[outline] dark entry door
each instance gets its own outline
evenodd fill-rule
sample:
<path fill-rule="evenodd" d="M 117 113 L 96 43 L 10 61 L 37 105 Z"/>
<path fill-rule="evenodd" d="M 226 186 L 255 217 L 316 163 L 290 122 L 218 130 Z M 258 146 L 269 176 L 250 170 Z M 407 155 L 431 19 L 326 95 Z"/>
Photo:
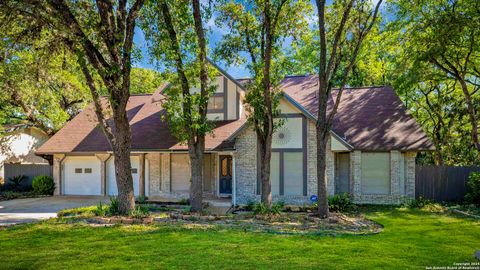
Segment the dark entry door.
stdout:
<path fill-rule="evenodd" d="M 230 156 L 221 155 L 220 157 L 219 155 L 220 165 L 220 172 L 219 170 L 220 176 L 219 174 L 220 180 L 220 194 L 231 194 L 232 192 L 232 157 Z"/>

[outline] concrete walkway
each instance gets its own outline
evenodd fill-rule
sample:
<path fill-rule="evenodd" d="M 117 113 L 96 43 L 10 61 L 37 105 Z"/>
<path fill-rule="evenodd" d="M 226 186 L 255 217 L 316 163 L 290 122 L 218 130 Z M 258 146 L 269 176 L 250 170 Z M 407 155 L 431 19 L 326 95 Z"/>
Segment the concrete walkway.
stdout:
<path fill-rule="evenodd" d="M 0 201 L 0 226 L 7 226 L 21 223 L 36 222 L 45 219 L 56 217 L 56 213 L 61 210 L 71 208 L 94 205 L 98 204 L 100 201 L 105 202 L 109 201 L 108 197 L 96 196 L 55 196 L 51 197 L 34 198 L 22 199 L 18 199 L 6 201 Z"/>

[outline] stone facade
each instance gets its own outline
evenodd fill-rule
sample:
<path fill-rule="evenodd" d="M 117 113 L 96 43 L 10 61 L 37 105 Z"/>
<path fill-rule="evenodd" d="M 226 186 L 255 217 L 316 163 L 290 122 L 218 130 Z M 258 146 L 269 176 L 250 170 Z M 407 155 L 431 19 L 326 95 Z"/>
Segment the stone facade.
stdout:
<path fill-rule="evenodd" d="M 149 174 L 148 178 L 149 180 L 149 184 L 148 182 L 149 188 L 148 187 L 149 192 L 148 196 L 158 196 L 161 194 L 160 193 L 161 165 L 160 153 L 150 153 L 145 155 L 145 157 L 148 161 L 149 171 L 148 169 Z"/>
<path fill-rule="evenodd" d="M 237 137 L 235 146 L 236 150 L 235 154 L 236 164 L 235 173 L 236 171 L 236 188 L 237 196 L 236 200 L 237 204 L 246 204 L 250 201 L 260 201 L 260 195 L 257 194 L 257 152 L 254 150 L 257 149 L 257 142 L 256 135 L 253 129 L 247 128 Z M 317 195 L 317 189 L 316 142 L 316 136 L 315 123 L 307 119 L 307 196 L 279 195 L 273 196 L 273 201 L 281 201 L 287 204 L 302 205 L 310 204 L 310 195 Z M 334 154 L 330 149 L 330 141 L 327 147 L 327 168 L 326 172 L 327 186 L 328 192 L 331 196 L 334 192 Z"/>
<path fill-rule="evenodd" d="M 248 202 L 257 200 L 256 189 L 257 191 L 257 141 L 255 132 L 249 128 L 245 128 L 236 139 L 236 151 L 234 154 L 235 161 L 236 191 L 236 198 L 237 204 L 247 204 Z"/>
<path fill-rule="evenodd" d="M 355 150 L 350 152 L 350 193 L 354 202 L 360 204 L 399 204 L 415 197 L 415 162 L 416 152 L 410 152 L 390 151 L 390 189 L 388 194 L 362 194 L 362 151 Z M 233 153 L 235 168 L 235 199 L 237 204 L 246 204 L 251 201 L 261 201 L 257 189 L 257 141 L 255 132 L 250 128 L 245 128 L 237 137 Z M 175 153 L 146 153 L 145 158 L 148 162 L 148 196 L 152 199 L 171 201 L 189 198 L 189 192 L 172 192 L 171 185 L 171 157 Z M 301 195 L 295 196 L 274 196 L 274 201 L 282 201 L 288 204 L 303 205 L 310 204 L 309 196 L 317 194 L 317 178 L 316 139 L 315 122 L 308 120 L 306 129 L 307 139 L 306 152 L 307 162 L 306 167 L 307 179 L 306 196 Z M 330 141 L 327 145 L 327 165 L 326 174 L 328 195 L 335 194 L 335 152 L 331 150 Z M 62 178 L 65 155 L 56 153 L 53 158 L 53 174 L 56 186 L 55 195 L 61 195 L 63 187 Z M 216 198 L 218 194 L 218 153 L 212 153 L 212 174 L 213 182 L 211 191 L 205 193 L 206 198 Z M 110 154 L 96 156 L 101 161 L 105 161 Z M 102 193 L 106 189 L 102 181 Z M 105 178 L 105 171 L 101 178 Z"/>
<path fill-rule="evenodd" d="M 403 152 L 395 151 L 390 151 L 390 194 L 363 194 L 361 187 L 362 182 L 361 161 L 361 151 L 353 151 L 350 156 L 351 158 L 351 182 L 352 198 L 355 203 L 362 204 L 399 204 L 415 198 L 415 162 L 416 152 Z M 404 165 L 400 164 L 403 162 Z"/>

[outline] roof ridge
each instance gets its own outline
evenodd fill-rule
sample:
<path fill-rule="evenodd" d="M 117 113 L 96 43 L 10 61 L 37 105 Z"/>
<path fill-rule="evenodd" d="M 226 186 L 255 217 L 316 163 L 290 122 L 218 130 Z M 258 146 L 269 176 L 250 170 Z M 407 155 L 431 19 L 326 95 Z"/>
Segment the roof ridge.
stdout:
<path fill-rule="evenodd" d="M 373 85 L 371 86 L 364 86 L 348 87 L 344 87 L 344 91 L 345 89 L 352 90 L 359 89 L 363 89 L 380 88 L 384 88 L 388 87 L 391 88 L 391 86 L 389 85 Z M 333 90 L 339 90 L 339 88 L 337 87 L 333 88 L 331 89 Z"/>

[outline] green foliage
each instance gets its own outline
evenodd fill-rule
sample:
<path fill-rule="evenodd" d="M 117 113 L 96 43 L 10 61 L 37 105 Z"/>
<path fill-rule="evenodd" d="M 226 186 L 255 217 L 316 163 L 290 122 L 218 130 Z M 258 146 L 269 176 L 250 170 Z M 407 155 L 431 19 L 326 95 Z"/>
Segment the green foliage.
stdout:
<path fill-rule="evenodd" d="M 251 201 L 248 201 L 245 207 L 245 210 L 249 211 L 253 211 L 253 210 L 255 206 L 255 201 L 249 200 Z"/>
<path fill-rule="evenodd" d="M 131 72 L 130 93 L 135 94 L 149 94 L 153 93 L 158 90 L 158 89 L 162 84 L 164 80 L 159 72 L 150 69 L 140 68 L 132 68 Z"/>
<path fill-rule="evenodd" d="M 96 216 L 106 216 L 107 213 L 109 209 L 109 207 L 108 205 L 104 205 L 101 201 L 99 203 L 93 211 L 93 212 L 95 215 Z"/>
<path fill-rule="evenodd" d="M 183 205 L 188 205 L 190 203 L 189 200 L 190 199 L 183 198 L 179 200 L 178 203 L 178 204 Z"/>
<path fill-rule="evenodd" d="M 212 67 L 208 65 L 207 95 L 202 95 L 201 91 L 189 91 L 194 88 L 200 90 L 200 61 L 197 56 L 200 49 L 195 31 L 191 3 L 187 1 L 179 1 L 165 0 L 165 2 L 147 1 L 142 18 L 139 24 L 143 30 L 149 43 L 148 49 L 152 59 L 162 64 L 166 74 L 166 78 L 171 85 L 165 92 L 167 99 L 163 101 L 162 106 L 166 112 L 163 116 L 168 122 L 170 131 L 180 142 L 185 143 L 192 140 L 196 140 L 196 136 L 203 136 L 212 131 L 212 123 L 201 114 L 199 108 L 207 109 L 209 97 L 216 91 L 216 79 L 218 72 Z M 202 5 L 202 20 L 207 22 L 211 15 L 211 5 Z M 164 9 L 162 9 L 163 3 L 166 5 L 171 22 L 167 23 Z M 168 30 L 172 26 L 176 35 L 173 39 Z M 186 82 L 182 81 L 183 72 L 186 77 Z"/>
<path fill-rule="evenodd" d="M 206 229 L 189 228 L 175 224 L 150 225 L 125 227 L 117 226 L 99 228 L 90 226 L 75 226 L 58 222 L 42 222 L 25 226 L 17 226 L 0 230 L 2 248 L 2 267 L 7 269 L 30 268 L 41 268 L 46 265 L 53 269 L 80 268 L 113 268 L 150 265 L 154 268 L 205 269 L 245 268 L 254 269 L 272 269 L 272 261 L 281 261 L 281 269 L 311 269 L 313 265 L 320 269 L 375 269 L 381 267 L 387 269 L 400 269 L 423 268 L 427 265 L 452 265 L 452 262 L 474 262 L 473 253 L 477 250 L 480 237 L 480 227 L 477 220 L 448 215 L 435 215 L 414 209 L 369 207 L 363 208 L 362 215 L 382 225 L 384 229 L 381 233 L 365 236 L 351 235 L 347 236 L 301 235 L 280 235 L 271 233 L 245 232 L 239 229 L 210 228 Z M 48 257 L 38 250 L 53 250 Z M 222 259 L 206 260 L 209 256 L 215 256 Z M 92 256 L 100 258 L 109 258 L 104 260 L 92 260 Z M 168 258 L 159 257 L 159 254 L 169 254 Z M 84 250 L 96 250 L 94 255 Z M 269 250 L 259 256 L 259 251 Z M 236 252 L 231 252 L 234 244 Z M 359 256 L 347 256 L 355 253 Z M 462 243 L 455 246 L 451 243 Z"/>
<path fill-rule="evenodd" d="M 228 65 L 234 65 L 245 64 L 253 78 L 246 86 L 245 106 L 248 113 L 249 121 L 260 134 L 267 134 L 267 130 L 262 130 L 268 125 L 263 123 L 269 119 L 268 115 L 275 117 L 279 114 L 278 105 L 282 95 L 278 85 L 289 71 L 286 60 L 289 52 L 282 47 L 285 40 L 293 37 L 292 44 L 297 41 L 296 37 L 301 35 L 308 30 L 308 19 L 312 12 L 312 8 L 309 1 L 289 1 L 282 3 L 275 1 L 270 3 L 259 1 L 247 1 L 241 2 L 231 1 L 219 6 L 219 15 L 215 21 L 218 26 L 228 25 L 230 29 L 223 37 L 215 49 L 214 54 L 216 59 L 221 59 Z M 265 91 L 264 78 L 264 70 L 267 65 L 263 54 L 266 49 L 266 44 L 264 32 L 266 23 L 264 14 L 265 10 L 269 14 L 277 14 L 272 26 L 272 50 L 271 65 L 269 73 L 271 88 Z M 281 121 L 276 121 L 273 128 L 274 130 L 284 123 Z M 268 100 L 263 94 L 267 91 Z"/>
<path fill-rule="evenodd" d="M 255 215 L 279 215 L 283 209 L 284 207 L 284 202 L 279 202 L 273 203 L 271 207 L 269 208 L 266 204 L 259 202 L 261 203 L 254 203 L 251 207 L 252 210 Z"/>
<path fill-rule="evenodd" d="M 98 210 L 98 204 L 97 206 L 77 207 L 79 208 L 64 209 L 57 212 L 57 217 L 61 218 L 62 217 L 80 216 L 84 217 L 91 216 L 95 216 Z M 105 206 L 102 206 L 103 209 L 107 208 L 106 204 Z"/>
<path fill-rule="evenodd" d="M 432 201 L 421 196 L 420 197 L 413 200 L 408 201 L 406 204 L 407 207 L 410 208 L 415 208 L 420 209 L 424 207 L 433 203 Z"/>
<path fill-rule="evenodd" d="M 7 185 L 9 185 L 13 191 L 17 191 L 17 190 L 21 189 L 22 186 L 24 182 L 27 178 L 25 175 L 17 175 L 19 176 L 10 177 L 6 180 L 8 180 Z"/>
<path fill-rule="evenodd" d="M 34 191 L 39 194 L 48 195 L 53 195 L 53 193 L 55 189 L 55 184 L 53 178 L 49 176 L 36 176 L 32 181 L 32 186 Z"/>
<path fill-rule="evenodd" d="M 351 200 L 350 197 L 349 193 L 346 192 L 342 194 L 336 194 L 332 196 L 329 196 L 328 200 L 329 210 L 333 212 L 345 212 L 350 211 L 353 209 L 354 205 Z"/>
<path fill-rule="evenodd" d="M 470 204 L 474 204 L 478 206 L 480 206 L 480 173 L 478 172 L 472 172 L 469 176 L 469 178 L 467 184 L 468 191 L 465 197 L 465 201 Z"/>
<path fill-rule="evenodd" d="M 106 212 L 107 215 L 112 216 L 116 216 L 121 214 L 119 210 L 119 202 L 117 197 L 110 197 L 110 204 L 107 211 Z"/>
<path fill-rule="evenodd" d="M 140 218 L 147 217 L 149 215 L 149 211 L 147 207 L 141 205 L 137 205 L 134 210 L 129 213 L 129 216 L 135 218 Z"/>
<path fill-rule="evenodd" d="M 137 202 L 141 204 L 145 204 L 148 200 L 148 197 L 146 196 L 138 196 L 136 200 Z"/>
<path fill-rule="evenodd" d="M 480 41 L 476 38 L 480 33 L 480 13 L 478 13 L 478 1 L 469 0 L 451 1 L 438 0 L 432 1 L 426 1 L 422 0 L 413 5 L 408 1 L 393 1 L 390 8 L 395 14 L 396 19 L 388 24 L 386 39 L 394 42 L 396 50 L 390 54 L 394 68 L 392 72 L 392 84 L 403 98 L 407 106 L 423 127 L 437 148 L 435 152 L 427 153 L 424 160 L 431 163 L 451 165 L 466 165 L 479 164 L 480 157 L 472 142 L 472 123 L 468 116 L 466 96 L 462 88 L 458 77 L 462 77 L 466 82 L 467 92 L 471 93 L 475 112 L 478 116 L 480 97 L 474 93 L 478 90 L 478 71 L 475 67 L 480 64 Z M 457 69 L 461 74 L 456 75 L 446 70 Z"/>
<path fill-rule="evenodd" d="M 16 191 L 7 190 L 3 191 L 0 191 L 0 201 L 17 199 L 22 198 L 33 198 L 38 196 L 38 194 L 33 191 Z"/>

